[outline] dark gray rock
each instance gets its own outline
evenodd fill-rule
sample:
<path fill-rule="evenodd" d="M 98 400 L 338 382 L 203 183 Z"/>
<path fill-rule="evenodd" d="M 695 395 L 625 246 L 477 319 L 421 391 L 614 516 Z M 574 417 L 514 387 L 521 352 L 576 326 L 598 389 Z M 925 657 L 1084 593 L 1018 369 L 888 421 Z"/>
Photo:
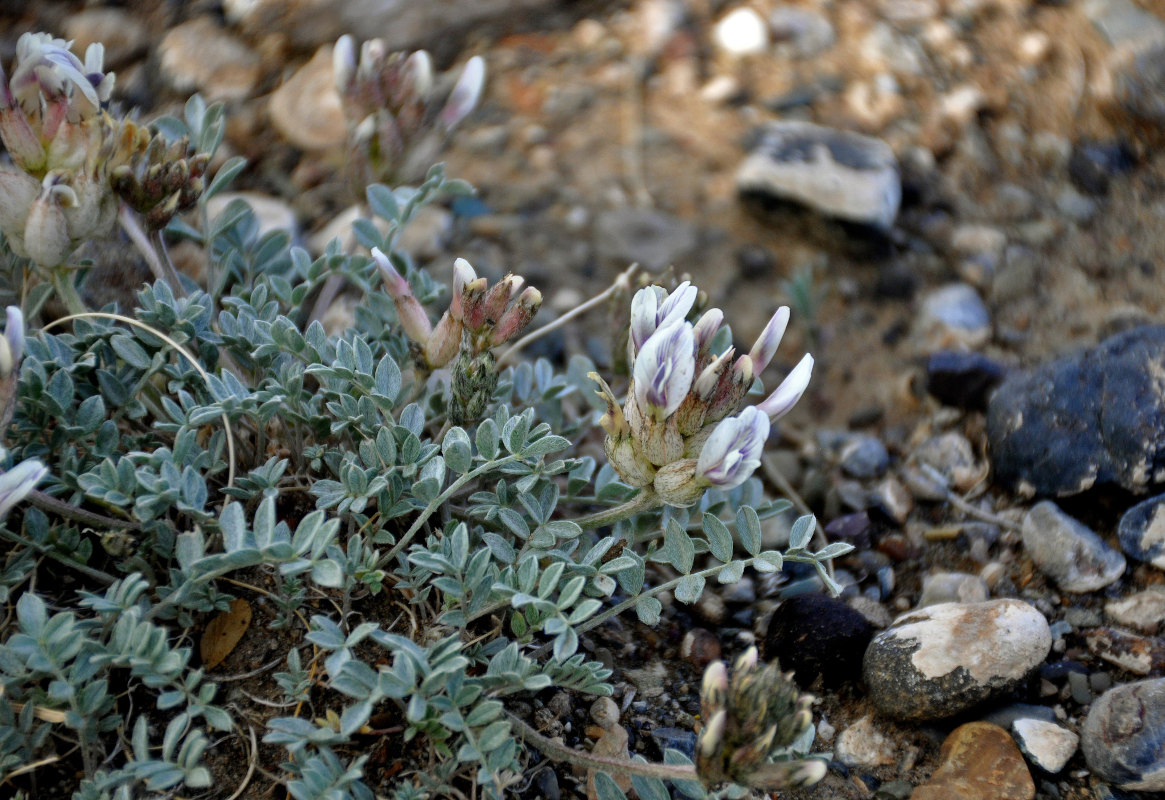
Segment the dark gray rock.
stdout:
<path fill-rule="evenodd" d="M 862 655 L 873 634 L 873 627 L 863 615 L 840 600 L 820 594 L 800 594 L 783 601 L 774 613 L 764 640 L 765 658 L 778 660 L 783 669 L 794 669 L 796 682 L 807 688 L 820 676 L 825 687 L 835 687 L 860 675 Z"/>
<path fill-rule="evenodd" d="M 840 454 L 841 466 L 844 472 L 852 477 L 862 479 L 879 477 L 889 468 L 890 456 L 884 444 L 874 436 L 860 434 L 854 436 L 843 447 Z"/>
<path fill-rule="evenodd" d="M 1090 529 L 1066 514 L 1053 501 L 1043 501 L 1031 508 L 1025 516 L 1022 525 L 1024 548 L 1040 571 L 1054 580 L 1061 590 L 1075 593 L 1095 591 L 1116 581 L 1122 576 L 1126 568 L 1126 559 Z"/>
<path fill-rule="evenodd" d="M 1122 516 L 1118 528 L 1120 546 L 1125 553 L 1135 559 L 1150 563 L 1161 569 L 1165 569 L 1165 493 L 1144 501 L 1132 507 Z"/>
<path fill-rule="evenodd" d="M 1118 686 L 1106 692 L 1092 706 L 1081 732 L 1081 746 L 1089 766 L 1097 776 L 1124 789 L 1139 791 L 1165 791 L 1165 677 Z"/>
<path fill-rule="evenodd" d="M 927 390 L 943 404 L 971 410 L 986 410 L 989 393 L 1004 380 L 1008 369 L 999 362 L 981 353 L 958 351 L 938 351 L 929 355 L 927 362 Z"/>
<path fill-rule="evenodd" d="M 880 140 L 850 132 L 797 121 L 782 121 L 769 124 L 764 130 L 757 145 L 738 170 L 737 187 L 740 192 L 765 194 L 779 200 L 803 204 L 826 216 L 887 230 L 894 222 L 901 200 L 901 187 L 896 159 L 889 145 Z"/>
<path fill-rule="evenodd" d="M 1114 335 L 1099 344 L 1029 370 L 1012 372 L 988 402 L 987 431 L 996 481 L 1021 495 L 1073 495 L 1098 485 L 1117 484 L 1131 491 L 1143 491 L 1165 479 L 1165 391 L 1160 376 L 1165 374 L 1165 326 L 1143 326 Z"/>
<path fill-rule="evenodd" d="M 974 603 L 949 603 L 925 608 L 904 615 L 873 639 L 864 656 L 863 673 L 872 702 L 885 715 L 904 720 L 934 720 L 956 715 L 1017 686 L 1044 660 L 1053 643 L 1046 619 L 1036 608 L 1019 600 L 1003 599 Z"/>
<path fill-rule="evenodd" d="M 1093 195 L 1107 195 L 1111 178 L 1132 168 L 1134 164 L 1132 153 L 1122 142 L 1081 142 L 1074 147 L 1068 162 L 1068 171 L 1070 179 L 1080 190 Z"/>

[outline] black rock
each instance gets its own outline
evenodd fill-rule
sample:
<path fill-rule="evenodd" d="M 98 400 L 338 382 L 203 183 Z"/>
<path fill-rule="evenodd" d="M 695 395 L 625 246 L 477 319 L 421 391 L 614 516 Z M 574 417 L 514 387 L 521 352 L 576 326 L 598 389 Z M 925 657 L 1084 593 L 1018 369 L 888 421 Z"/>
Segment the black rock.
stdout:
<path fill-rule="evenodd" d="M 860 676 L 863 654 L 873 635 L 873 628 L 863 615 L 839 600 L 820 594 L 801 594 L 785 600 L 773 615 L 764 642 L 764 652 L 767 659 L 777 659 L 783 669 L 793 669 L 799 686 L 810 687 L 820 675 L 824 687 L 835 687 Z"/>
<path fill-rule="evenodd" d="M 1131 168 L 1134 164 L 1133 153 L 1121 142 L 1099 143 L 1083 142 L 1074 147 L 1067 166 L 1070 179 L 1080 190 L 1093 195 L 1106 195 L 1112 177 Z"/>
<path fill-rule="evenodd" d="M 1119 523 L 1118 532 L 1121 549 L 1128 555 L 1140 561 L 1148 562 L 1161 569 L 1165 569 L 1165 525 L 1161 525 L 1165 518 L 1165 495 L 1160 495 L 1144 501 L 1130 508 L 1122 517 Z"/>
<path fill-rule="evenodd" d="M 983 354 L 974 352 L 938 351 L 930 355 L 927 362 L 927 391 L 945 405 L 971 410 L 986 410 L 989 394 L 1003 381 L 1007 374 L 1007 367 Z"/>
<path fill-rule="evenodd" d="M 1165 480 L 1165 396 L 1159 376 L 1165 374 L 1165 326 L 1142 326 L 1116 335 L 1092 347 L 1025 371 L 1011 372 L 988 402 L 987 432 L 996 481 L 1022 495 L 1073 495 L 1096 486 L 1112 484 L 1140 493 Z"/>

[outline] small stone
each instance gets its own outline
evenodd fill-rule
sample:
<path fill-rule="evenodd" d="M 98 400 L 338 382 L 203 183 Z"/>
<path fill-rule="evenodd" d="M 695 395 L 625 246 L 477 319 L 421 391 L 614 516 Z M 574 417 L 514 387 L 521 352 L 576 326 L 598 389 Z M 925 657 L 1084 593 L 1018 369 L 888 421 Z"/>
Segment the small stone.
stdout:
<path fill-rule="evenodd" d="M 740 277 L 746 280 L 755 280 L 771 276 L 776 266 L 776 262 L 770 250 L 760 245 L 742 245 L 735 253 L 737 266 Z"/>
<path fill-rule="evenodd" d="M 1095 216 L 1098 210 L 1096 201 L 1083 195 L 1070 186 L 1066 186 L 1056 197 L 1055 203 L 1058 211 L 1065 217 L 1076 223 L 1085 223 Z"/>
<path fill-rule="evenodd" d="M 923 352 L 950 348 L 973 349 L 985 344 L 991 337 L 991 321 L 990 314 L 975 288 L 965 283 L 954 283 L 933 291 L 923 298 L 914 327 L 914 338 Z"/>
<path fill-rule="evenodd" d="M 323 253 L 329 243 L 337 237 L 340 241 L 340 252 L 351 253 L 357 250 L 357 245 L 352 225 L 357 219 L 368 218 L 369 214 L 362 204 L 356 204 L 340 212 L 327 223 L 322 229 L 308 237 L 308 249 L 315 254 Z M 382 234 L 387 234 L 389 223 L 378 217 L 373 217 L 371 221 Z"/>
<path fill-rule="evenodd" d="M 893 224 L 902 197 L 897 163 L 892 150 L 884 141 L 854 133 L 798 121 L 781 121 L 767 124 L 757 145 L 739 168 L 736 178 L 737 189 L 743 194 L 756 194 L 806 206 L 826 216 L 885 230 Z"/>
<path fill-rule="evenodd" d="M 1092 706 L 1081 731 L 1081 746 L 1089 767 L 1099 777 L 1124 789 L 1136 791 L 1165 791 L 1165 677 L 1117 686 L 1104 693 Z"/>
<path fill-rule="evenodd" d="M 1113 177 L 1129 170 L 1134 166 L 1133 155 L 1123 143 L 1119 142 L 1096 143 L 1098 142 L 1079 142 L 1073 149 L 1067 164 L 1070 179 L 1080 190 L 1092 195 L 1104 195 L 1108 193 L 1110 182 Z"/>
<path fill-rule="evenodd" d="M 715 42 L 719 48 L 729 55 L 736 56 L 756 55 L 764 52 L 768 46 L 768 32 L 765 22 L 754 9 L 747 7 L 738 7 L 727 14 L 715 25 L 713 33 Z"/>
<path fill-rule="evenodd" d="M 871 542 L 870 533 L 872 526 L 868 513 L 864 510 L 841 516 L 834 519 L 824 526 L 827 539 L 831 541 L 842 541 L 850 543 L 859 550 L 867 549 Z"/>
<path fill-rule="evenodd" d="M 970 722 L 956 728 L 944 742 L 940 751 L 941 764 L 927 782 L 916 788 L 910 800 L 1031 800 L 1035 795 L 1035 786 L 1018 747 L 1005 729 L 987 722 Z"/>
<path fill-rule="evenodd" d="M 596 217 L 595 232 L 597 253 L 600 257 L 623 264 L 637 262 L 645 269 L 655 272 L 672 265 L 692 251 L 696 244 L 696 235 L 692 226 L 682 220 L 662 212 L 644 208 L 622 208 L 602 212 Z"/>
<path fill-rule="evenodd" d="M 894 742 L 878 729 L 870 716 L 866 716 L 844 730 L 840 734 L 834 747 L 834 758 L 848 766 L 874 767 L 891 765 L 897 762 L 897 749 Z"/>
<path fill-rule="evenodd" d="M 929 354 L 927 362 L 927 391 L 944 404 L 969 410 L 986 410 L 988 396 L 1007 374 L 1007 368 L 994 359 L 980 353 L 944 350 Z"/>
<path fill-rule="evenodd" d="M 789 43 L 797 57 L 806 58 L 819 54 L 833 46 L 836 36 L 832 24 L 823 14 L 808 8 L 784 5 L 775 7 L 769 14 L 769 25 L 775 41 L 779 44 Z"/>
<path fill-rule="evenodd" d="M 1045 772 L 1052 774 L 1060 772 L 1074 754 L 1079 744 L 1079 737 L 1073 732 L 1058 724 L 1030 718 L 1023 718 L 1015 721 L 1011 726 L 1017 745 L 1032 764 Z"/>
<path fill-rule="evenodd" d="M 664 693 L 664 682 L 669 674 L 661 661 L 656 660 L 641 668 L 625 670 L 626 677 L 636 688 L 640 696 L 644 698 L 658 697 Z"/>
<path fill-rule="evenodd" d="M 697 736 L 695 732 L 679 728 L 670 727 L 654 728 L 650 733 L 662 752 L 671 749 L 682 753 L 690 759 L 694 759 Z"/>
<path fill-rule="evenodd" d="M 1154 634 L 1165 620 L 1165 589 L 1158 587 L 1139 592 L 1122 599 L 1108 602 L 1105 606 L 1105 611 L 1112 619 L 1120 624 Z"/>
<path fill-rule="evenodd" d="M 982 602 L 989 598 L 989 592 L 986 582 L 979 576 L 962 573 L 940 572 L 923 577 L 922 592 L 918 602 L 918 608 L 951 602 L 968 603 Z"/>
<path fill-rule="evenodd" d="M 1013 688 L 1041 663 L 1051 649 L 1052 639 L 1046 618 L 1031 605 L 1011 598 L 966 604 L 950 603 L 924 608 L 898 617 L 889 629 L 877 635 L 866 650 L 863 672 L 872 702 L 883 714 L 902 720 L 930 720 L 952 716 Z"/>
<path fill-rule="evenodd" d="M 1030 218 L 1035 208 L 1035 198 L 1033 194 L 1023 187 L 1013 183 L 1005 183 L 995 188 L 994 194 L 995 204 L 1000 214 L 1008 220 L 1020 220 Z"/>
<path fill-rule="evenodd" d="M 697 670 L 702 670 L 711 662 L 720 659 L 722 650 L 719 640 L 713 633 L 703 628 L 694 628 L 687 631 L 681 641 L 679 652 L 681 658 L 694 666 Z"/>
<path fill-rule="evenodd" d="M 630 733 L 622 726 L 615 724 L 603 730 L 592 751 L 593 755 L 601 757 L 612 758 L 626 761 L 630 759 L 629 746 Z M 616 784 L 625 792 L 631 788 L 631 777 L 625 774 L 616 774 L 613 778 Z M 589 797 L 597 797 L 597 791 L 595 787 L 595 769 L 587 771 L 587 791 Z"/>
<path fill-rule="evenodd" d="M 590 717 L 597 725 L 605 730 L 617 725 L 620 717 L 620 712 L 618 704 L 611 697 L 600 697 L 591 704 L 590 711 Z"/>
<path fill-rule="evenodd" d="M 260 57 L 242 41 L 229 33 L 209 16 L 195 18 L 170 29 L 158 46 L 160 72 L 168 83 L 179 92 L 201 91 L 209 100 L 242 100 L 252 93 L 260 78 Z"/>
<path fill-rule="evenodd" d="M 1031 369 L 1011 372 L 988 402 L 987 431 L 996 482 L 1024 496 L 1076 494 L 1097 485 L 1117 484 L 1130 491 L 1142 492 L 1165 479 L 1165 442 L 1159 432 L 1165 429 L 1165 396 L 1155 375 L 1165 374 L 1165 326 L 1147 325 L 1119 333 L 1094 346 Z"/>
<path fill-rule="evenodd" d="M 334 87 L 332 45 L 325 45 L 320 47 L 309 61 L 301 67 L 271 95 L 268 110 L 273 124 L 286 139 L 298 147 L 308 150 L 325 149 L 342 145 L 347 140 L 347 127 L 339 96 Z"/>
<path fill-rule="evenodd" d="M 911 452 L 910 459 L 911 463 L 928 468 L 924 471 L 933 478 L 937 476 L 945 479 L 947 488 L 953 488 L 961 492 L 969 491 L 986 477 L 987 466 L 975 459 L 972 443 L 964 436 L 954 430 L 928 438 Z"/>
<path fill-rule="evenodd" d="M 728 613 L 725 601 L 717 592 L 706 591 L 701 594 L 694 607 L 695 611 L 705 620 L 711 623 L 720 623 L 724 621 Z"/>
<path fill-rule="evenodd" d="M 884 444 L 876 437 L 864 434 L 858 434 L 851 437 L 840 451 L 840 463 L 843 471 L 852 477 L 862 479 L 879 477 L 889 468 L 890 456 Z"/>
<path fill-rule="evenodd" d="M 905 523 L 914 507 L 914 500 L 910 493 L 902 483 L 891 475 L 886 478 L 874 487 L 870 495 L 873 506 L 891 520 L 901 526 Z"/>
<path fill-rule="evenodd" d="M 83 54 L 91 43 L 102 43 L 105 49 L 104 64 L 106 68 L 116 67 L 141 55 L 150 46 L 150 32 L 143 21 L 123 8 L 98 8 L 94 7 L 80 10 L 68 16 L 63 22 L 62 29 L 65 38 L 72 41 L 73 53 Z"/>
<path fill-rule="evenodd" d="M 1136 504 L 1123 514 L 1118 527 L 1118 533 L 1121 549 L 1128 555 L 1140 561 L 1147 562 L 1160 569 L 1165 570 L 1165 493 Z"/>
<path fill-rule="evenodd" d="M 740 580 L 722 587 L 720 591 L 721 597 L 726 603 L 748 605 L 754 603 L 756 599 L 756 586 L 754 580 L 746 574 Z"/>
<path fill-rule="evenodd" d="M 1107 627 L 1098 627 L 1090 630 L 1085 634 L 1085 640 L 1091 652 L 1108 662 L 1141 676 L 1165 669 L 1165 640 L 1151 636 L 1142 636 L 1118 629 Z"/>
<path fill-rule="evenodd" d="M 261 236 L 276 230 L 284 230 L 294 238 L 298 235 L 298 222 L 294 209 L 282 199 L 252 191 L 221 192 L 207 201 L 207 213 L 212 220 L 234 200 L 242 200 L 251 208 L 259 224 L 259 235 Z"/>
<path fill-rule="evenodd" d="M 865 617 L 842 601 L 820 594 L 800 594 L 783 601 L 771 618 L 762 649 L 766 658 L 778 660 L 782 668 L 794 670 L 797 682 L 804 687 L 812 685 L 819 675 L 825 687 L 833 687 L 857 678 L 861 669 L 861 657 L 873 633 L 872 627 Z"/>
<path fill-rule="evenodd" d="M 1042 501 L 1027 512 L 1022 523 L 1022 533 L 1025 550 L 1042 573 L 1054 580 L 1061 590 L 1077 593 L 1094 591 L 1117 581 L 1123 574 L 1127 565 L 1124 556 L 1108 545 L 1095 533 L 1081 523 L 1067 515 L 1052 501 Z"/>
<path fill-rule="evenodd" d="M 986 258 L 993 263 L 999 262 L 1007 243 L 1007 236 L 1002 230 L 988 225 L 966 224 L 960 226 L 953 231 L 951 237 L 951 246 L 955 253 L 962 256 L 978 256 Z"/>

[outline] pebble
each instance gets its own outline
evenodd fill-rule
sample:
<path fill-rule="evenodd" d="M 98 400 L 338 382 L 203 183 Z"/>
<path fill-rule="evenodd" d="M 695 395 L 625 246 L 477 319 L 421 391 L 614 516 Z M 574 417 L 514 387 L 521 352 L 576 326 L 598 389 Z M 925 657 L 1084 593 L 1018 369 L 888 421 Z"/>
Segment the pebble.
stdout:
<path fill-rule="evenodd" d="M 1055 581 L 1060 590 L 1076 593 L 1095 591 L 1116 581 L 1124 574 L 1126 563 L 1124 556 L 1106 543 L 1092 530 L 1066 514 L 1053 501 L 1045 500 L 1032 507 L 1025 515 L 1022 524 L 1022 534 L 1025 550 L 1040 571 Z"/>
<path fill-rule="evenodd" d="M 842 470 L 851 477 L 862 479 L 875 478 L 885 473 L 890 464 L 890 456 L 884 444 L 876 437 L 865 434 L 854 434 L 842 448 L 839 457 Z"/>
<path fill-rule="evenodd" d="M 946 481 L 946 486 L 961 492 L 968 491 L 983 480 L 987 471 L 987 465 L 976 460 L 972 445 L 966 437 L 956 431 L 949 431 L 927 439 L 912 451 L 910 458 L 914 464 L 927 467 L 926 473 L 932 476 L 939 476 Z"/>
<path fill-rule="evenodd" d="M 1123 514 L 1118 526 L 1118 535 L 1121 548 L 1127 555 L 1139 561 L 1147 562 L 1160 569 L 1165 570 L 1165 493 L 1138 503 Z"/>
<path fill-rule="evenodd" d="M 914 507 L 914 498 L 902 483 L 892 475 L 879 482 L 871 491 L 870 496 L 872 507 L 883 513 L 886 517 L 901 526 L 905 523 Z"/>
<path fill-rule="evenodd" d="M 679 728 L 670 727 L 654 728 L 650 733 L 660 749 L 661 753 L 670 749 L 682 753 L 690 759 L 694 758 L 697 741 L 697 736 L 695 732 Z"/>
<path fill-rule="evenodd" d="M 787 120 L 769 123 L 764 129 L 757 145 L 741 165 L 736 176 L 736 188 L 743 194 L 755 194 L 806 206 L 823 215 L 884 230 L 890 228 L 897 214 L 902 195 L 897 163 L 891 147 L 881 140 L 855 133 L 799 121 Z"/>
<path fill-rule="evenodd" d="M 834 29 L 828 18 L 813 9 L 794 6 L 782 5 L 775 8 L 770 12 L 768 21 L 774 39 L 777 43 L 790 45 L 795 55 L 802 58 L 807 58 L 818 54 L 832 47 L 836 38 Z"/>
<path fill-rule="evenodd" d="M 951 602 L 968 603 L 982 602 L 989 598 L 989 591 L 985 580 L 977 575 L 952 572 L 940 572 L 926 576 L 922 580 L 922 592 L 917 605 L 920 608 Z"/>
<path fill-rule="evenodd" d="M 762 53 L 767 49 L 769 42 L 768 30 L 764 20 L 757 11 L 749 7 L 738 7 L 729 12 L 716 23 L 713 32 L 714 41 L 721 50 L 732 56 L 741 56 L 756 55 Z"/>
<path fill-rule="evenodd" d="M 63 37 L 73 42 L 73 53 L 84 54 L 89 44 L 100 42 L 105 47 L 104 64 L 106 68 L 115 68 L 135 58 L 144 52 L 150 45 L 150 32 L 142 20 L 123 8 L 86 8 L 69 15 L 62 24 Z"/>
<path fill-rule="evenodd" d="M 1138 791 L 1165 791 L 1165 678 L 1156 678 L 1118 686 L 1106 692 L 1092 705 L 1081 731 L 1081 746 L 1090 769 L 1099 777 L 1123 789 Z"/>
<path fill-rule="evenodd" d="M 347 140 L 347 129 L 340 98 L 334 87 L 332 45 L 324 45 L 317 50 L 314 56 L 273 92 L 268 103 L 268 112 L 273 124 L 288 141 L 305 150 L 325 149 L 342 145 Z"/>
<path fill-rule="evenodd" d="M 951 603 L 928 607 L 905 614 L 873 639 L 865 654 L 863 671 L 871 699 L 877 708 L 888 716 L 905 720 L 939 719 L 960 713 L 1013 688 L 1044 660 L 1053 643 L 1046 618 L 1033 606 L 1015 599 L 1001 599 L 969 604 Z"/>
<path fill-rule="evenodd" d="M 897 745 L 877 727 L 870 716 L 865 716 L 841 732 L 834 746 L 834 758 L 847 766 L 877 767 L 895 764 L 897 760 Z"/>
<path fill-rule="evenodd" d="M 911 795 L 911 800 L 1028 800 L 1035 796 L 1035 786 L 1019 749 L 1005 729 L 991 723 L 976 721 L 959 726 L 944 741 L 940 751 L 940 765 L 925 784 L 918 786 Z"/>
<path fill-rule="evenodd" d="M 674 264 L 695 249 L 697 238 L 694 228 L 685 221 L 663 212 L 645 208 L 622 208 L 603 211 L 597 215 L 594 233 L 599 257 L 617 262 L 624 267 L 628 264 L 638 262 L 642 268 L 655 272 Z"/>
<path fill-rule="evenodd" d="M 989 340 L 991 335 L 991 320 L 989 311 L 974 287 L 965 283 L 954 283 L 932 291 L 922 299 L 914 327 L 914 338 L 919 350 L 923 352 L 953 348 L 970 350 L 981 346 Z"/>
<path fill-rule="evenodd" d="M 180 92 L 201 91 L 208 100 L 242 100 L 252 93 L 260 78 L 260 57 L 241 40 L 229 33 L 210 17 L 197 17 L 170 29 L 158 46 L 158 61 L 161 74 L 170 86 Z"/>
<path fill-rule="evenodd" d="M 996 482 L 1024 496 L 1077 494 L 1096 485 L 1117 484 L 1130 491 L 1142 492 L 1152 484 L 1165 480 L 1165 442 L 1159 434 L 1165 427 L 1165 395 L 1156 376 L 1165 373 L 1165 326 L 1148 325 L 1121 332 L 1094 346 L 1030 369 L 1011 372 L 988 402 L 987 432 Z"/>
<path fill-rule="evenodd" d="M 1094 217 L 1099 209 L 1096 201 L 1082 194 L 1070 186 L 1066 186 L 1057 194 L 1055 202 L 1057 210 L 1065 217 L 1076 223 L 1085 223 Z"/>
<path fill-rule="evenodd" d="M 1086 632 L 1085 639 L 1090 651 L 1106 661 L 1138 675 L 1146 676 L 1155 672 L 1159 674 L 1165 667 L 1165 640 L 1152 636 L 1142 636 L 1116 628 L 1104 627 L 1096 627 Z"/>
<path fill-rule="evenodd" d="M 642 668 L 624 670 L 626 677 L 636 688 L 639 696 L 645 698 L 659 697 L 664 691 L 664 682 L 668 676 L 668 671 L 661 661 L 654 660 Z"/>
<path fill-rule="evenodd" d="M 593 702 L 589 710 L 591 720 L 605 730 L 617 725 L 620 717 L 620 710 L 618 704 L 611 697 L 600 697 Z"/>
<path fill-rule="evenodd" d="M 1007 244 L 1007 235 L 1001 230 L 992 226 L 977 224 L 965 224 L 957 227 L 951 234 L 951 249 L 960 256 L 982 258 L 992 265 L 997 264 L 1002 255 Z"/>
<path fill-rule="evenodd" d="M 1153 145 L 1160 143 L 1165 124 L 1165 33 L 1161 33 L 1158 41 L 1145 47 L 1132 58 L 1128 59 L 1116 69 L 1113 78 L 1113 92 L 1116 103 L 1122 115 L 1129 119 L 1133 133 Z"/>
<path fill-rule="evenodd" d="M 1079 735 L 1056 723 L 1030 718 L 1022 718 L 1014 721 L 1012 725 L 1012 731 L 1019 748 L 1032 764 L 1047 773 L 1054 774 L 1060 772 L 1075 753 L 1079 743 Z"/>
<path fill-rule="evenodd" d="M 1101 143 L 1084 141 L 1074 146 L 1067 163 L 1069 177 L 1074 185 L 1085 193 L 1093 195 L 1104 195 L 1108 193 L 1110 184 L 1112 178 L 1134 167 L 1133 155 L 1123 143 L 1118 141 Z"/>
<path fill-rule="evenodd" d="M 1117 623 L 1149 633 L 1155 633 L 1165 621 L 1165 588 L 1155 587 L 1134 594 L 1122 599 L 1108 602 L 1105 607 L 1105 612 Z"/>
<path fill-rule="evenodd" d="M 711 632 L 703 628 L 692 628 L 687 631 L 681 641 L 679 652 L 681 658 L 694 666 L 697 670 L 702 670 L 711 662 L 721 658 L 722 648 L 719 639 Z"/>
<path fill-rule="evenodd" d="M 860 676 L 862 655 L 873 634 L 873 628 L 863 615 L 840 600 L 821 594 L 805 593 L 785 599 L 774 613 L 768 627 L 762 648 L 766 658 L 779 660 L 782 668 L 794 670 L 796 682 L 803 687 L 808 687 L 820 677 L 825 687 L 835 687 Z"/>
<path fill-rule="evenodd" d="M 287 231 L 293 238 L 297 236 L 299 227 L 295 211 L 288 203 L 279 198 L 251 191 L 240 191 L 236 192 L 221 192 L 207 201 L 207 213 L 212 220 L 235 200 L 242 200 L 248 204 L 259 222 L 259 235 L 262 236 L 277 229 Z"/>
<path fill-rule="evenodd" d="M 396 246 L 402 251 L 421 261 L 429 261 L 444 255 L 453 236 L 454 216 L 451 211 L 439 205 L 427 205 L 418 209 L 413 217 L 402 229 Z"/>

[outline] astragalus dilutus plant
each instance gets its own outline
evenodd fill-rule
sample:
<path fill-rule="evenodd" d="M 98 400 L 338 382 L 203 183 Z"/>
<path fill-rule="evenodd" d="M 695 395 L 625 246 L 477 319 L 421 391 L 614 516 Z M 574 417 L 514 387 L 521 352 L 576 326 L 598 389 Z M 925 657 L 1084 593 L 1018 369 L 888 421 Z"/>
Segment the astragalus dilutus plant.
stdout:
<path fill-rule="evenodd" d="M 205 201 L 243 168 L 231 160 L 202 188 L 205 161 L 184 148 L 210 154 L 222 134 L 222 112 L 192 98 L 184 119 L 117 125 L 121 138 L 106 138 L 107 79 L 96 56 L 81 63 L 59 39 L 28 38 L 10 87 L 7 181 L 38 187 L 30 204 L 79 202 L 94 174 L 145 231 L 179 233 L 203 246 L 211 267 L 206 287 L 160 280 L 138 291 L 136 307 L 49 320 L 14 294 L 0 351 L 4 452 L 0 454 L 0 603 L 0 788 L 12 796 L 97 798 L 261 796 L 279 782 L 295 799 L 513 797 L 534 750 L 596 771 L 593 791 L 605 800 L 624 796 L 609 774 L 629 775 L 640 797 L 666 797 L 670 781 L 690 797 L 733 796 L 817 780 L 822 762 L 801 759 L 813 737 L 807 703 L 779 670 L 746 653 L 732 670 L 709 668 L 695 764 L 670 750 L 661 764 L 602 757 L 541 735 L 521 710 L 557 691 L 592 697 L 612 693 L 612 669 L 587 656 L 617 614 L 629 625 L 658 625 L 664 593 L 693 604 L 713 575 L 721 584 L 802 561 L 820 571 L 846 544 L 809 551 L 813 518 L 798 519 L 785 552 L 761 548 L 761 520 L 789 507 L 766 499 L 756 469 L 773 421 L 805 391 L 813 361 L 806 359 L 757 406 L 746 403 L 780 339 L 789 312 L 779 310 L 748 355 L 736 355 L 719 311 L 693 318 L 695 286 L 647 287 L 629 298 L 629 271 L 599 297 L 630 305 L 631 382 L 600 372 L 582 356 L 564 365 L 520 360 L 542 295 L 513 274 L 491 285 L 466 261 L 456 262 L 452 294 L 394 247 L 400 228 L 426 203 L 467 189 L 432 166 L 419 186 L 367 186 L 369 214 L 354 230 L 371 257 L 343 252 L 338 241 L 315 259 L 280 232 L 262 234 L 245 203 L 206 219 Z M 304 311 L 328 280 L 340 276 L 363 292 L 352 327 L 330 335 Z M 1 226 L 14 273 L 28 266 L 30 237 L 45 230 L 8 206 Z M 59 275 L 69 249 L 102 232 L 68 223 L 52 257 L 37 265 Z M 88 144 L 50 169 L 66 122 Z M 64 119 L 50 135 L 45 114 Z M 221 646 L 223 628 L 242 638 Z"/>

